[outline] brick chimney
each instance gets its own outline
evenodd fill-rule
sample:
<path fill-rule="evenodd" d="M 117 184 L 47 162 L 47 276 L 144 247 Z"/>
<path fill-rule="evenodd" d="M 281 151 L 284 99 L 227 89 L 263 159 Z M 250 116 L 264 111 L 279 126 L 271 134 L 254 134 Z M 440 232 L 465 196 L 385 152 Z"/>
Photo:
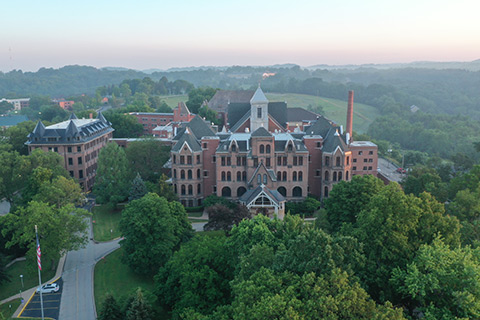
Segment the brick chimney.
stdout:
<path fill-rule="evenodd" d="M 348 103 L 347 116 L 346 123 L 346 127 L 347 143 L 350 143 L 353 131 L 352 129 L 353 117 L 353 107 L 354 91 L 352 90 L 350 91 L 349 92 Z"/>

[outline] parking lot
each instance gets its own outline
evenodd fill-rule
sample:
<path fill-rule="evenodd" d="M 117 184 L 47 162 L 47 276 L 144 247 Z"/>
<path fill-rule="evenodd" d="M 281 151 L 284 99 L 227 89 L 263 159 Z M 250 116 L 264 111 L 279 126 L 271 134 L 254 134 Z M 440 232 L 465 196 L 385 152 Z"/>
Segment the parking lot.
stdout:
<path fill-rule="evenodd" d="M 44 317 L 47 318 L 58 319 L 59 317 L 60 303 L 63 286 L 63 281 L 60 277 L 59 279 L 55 281 L 59 286 L 59 291 L 55 293 L 42 293 L 43 301 Z M 19 316 L 24 317 L 41 318 L 40 294 L 36 293 L 32 298 Z"/>

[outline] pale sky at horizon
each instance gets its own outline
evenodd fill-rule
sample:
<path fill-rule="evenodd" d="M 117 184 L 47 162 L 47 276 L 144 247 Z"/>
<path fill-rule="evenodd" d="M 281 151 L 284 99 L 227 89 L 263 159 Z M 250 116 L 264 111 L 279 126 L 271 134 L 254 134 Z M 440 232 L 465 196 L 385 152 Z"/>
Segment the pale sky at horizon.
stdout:
<path fill-rule="evenodd" d="M 336 65 L 341 64 L 390 63 L 421 61 L 469 61 L 480 59 L 480 2 L 471 0 L 443 1 L 418 0 L 390 1 L 356 0 L 278 1 L 198 1 L 188 0 L 166 1 L 86 0 L 82 1 L 26 0 L 0 0 L 2 11 L 0 26 L 0 71 L 4 72 L 16 69 L 35 71 L 42 67 L 60 67 L 74 64 L 101 67 L 111 66 L 140 69 L 199 66 L 260 65 L 293 63 L 305 66 L 320 64 Z"/>

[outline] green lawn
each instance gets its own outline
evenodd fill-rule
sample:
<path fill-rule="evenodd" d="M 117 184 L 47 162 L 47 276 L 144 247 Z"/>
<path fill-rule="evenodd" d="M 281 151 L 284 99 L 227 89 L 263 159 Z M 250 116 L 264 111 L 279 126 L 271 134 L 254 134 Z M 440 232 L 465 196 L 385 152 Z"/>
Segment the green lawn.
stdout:
<path fill-rule="evenodd" d="M 19 306 L 21 302 L 21 299 L 17 299 L 12 301 L 11 301 L 4 304 L 0 305 L 0 319 L 8 319 L 11 318 L 11 317 Z M 11 305 L 11 309 L 10 307 Z"/>
<path fill-rule="evenodd" d="M 35 258 L 27 261 L 21 261 L 15 263 L 6 270 L 10 276 L 10 282 L 5 283 L 0 286 L 0 300 L 2 300 L 18 293 L 22 290 L 20 275 L 23 275 L 24 285 L 24 289 L 29 289 L 38 286 L 38 272 Z M 51 270 L 50 269 L 50 262 L 42 260 L 43 270 L 41 274 L 43 282 L 50 280 L 55 274 L 55 270 Z M 55 264 L 55 269 L 56 269 L 57 264 Z"/>
<path fill-rule="evenodd" d="M 119 224 L 121 217 L 121 211 L 123 210 L 123 206 L 119 206 L 117 210 L 111 210 L 106 204 L 101 206 L 97 206 L 93 208 L 93 227 L 94 239 L 97 241 L 108 241 L 116 238 L 121 236 L 119 228 Z"/>
<path fill-rule="evenodd" d="M 175 96 L 169 95 L 171 96 L 160 96 L 161 99 L 166 103 L 173 109 L 173 108 L 177 107 L 179 102 L 186 102 L 188 99 L 188 95 L 173 95 Z"/>
<path fill-rule="evenodd" d="M 118 302 L 121 297 L 131 294 L 137 287 L 153 292 L 154 287 L 153 282 L 153 278 L 141 276 L 136 274 L 126 265 L 120 260 L 124 251 L 120 248 L 107 256 L 96 264 L 94 274 L 94 295 L 97 311 L 100 310 L 102 304 L 107 294 L 111 293 Z"/>
<path fill-rule="evenodd" d="M 300 94 L 291 94 L 269 93 L 265 95 L 271 101 L 286 101 L 288 107 L 298 107 L 305 108 L 309 105 L 321 105 L 325 113 L 325 117 L 345 127 L 346 121 L 347 101 L 320 97 L 316 96 Z M 370 124 L 378 115 L 377 109 L 371 106 L 358 103 L 354 103 L 354 107 L 353 130 L 359 133 L 365 133 L 367 130 Z"/>

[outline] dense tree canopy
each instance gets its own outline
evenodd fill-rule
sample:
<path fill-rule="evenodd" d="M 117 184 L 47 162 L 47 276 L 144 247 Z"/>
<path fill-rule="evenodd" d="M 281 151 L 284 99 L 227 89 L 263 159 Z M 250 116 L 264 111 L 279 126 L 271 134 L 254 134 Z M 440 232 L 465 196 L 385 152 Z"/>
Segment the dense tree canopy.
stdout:
<path fill-rule="evenodd" d="M 147 139 L 131 142 L 125 150 L 129 166 L 134 172 L 138 172 L 142 178 L 148 181 L 154 182 L 158 181 L 162 171 L 163 165 L 167 162 L 170 157 L 170 147 L 164 145 L 160 142 L 151 138 L 147 138 Z"/>

